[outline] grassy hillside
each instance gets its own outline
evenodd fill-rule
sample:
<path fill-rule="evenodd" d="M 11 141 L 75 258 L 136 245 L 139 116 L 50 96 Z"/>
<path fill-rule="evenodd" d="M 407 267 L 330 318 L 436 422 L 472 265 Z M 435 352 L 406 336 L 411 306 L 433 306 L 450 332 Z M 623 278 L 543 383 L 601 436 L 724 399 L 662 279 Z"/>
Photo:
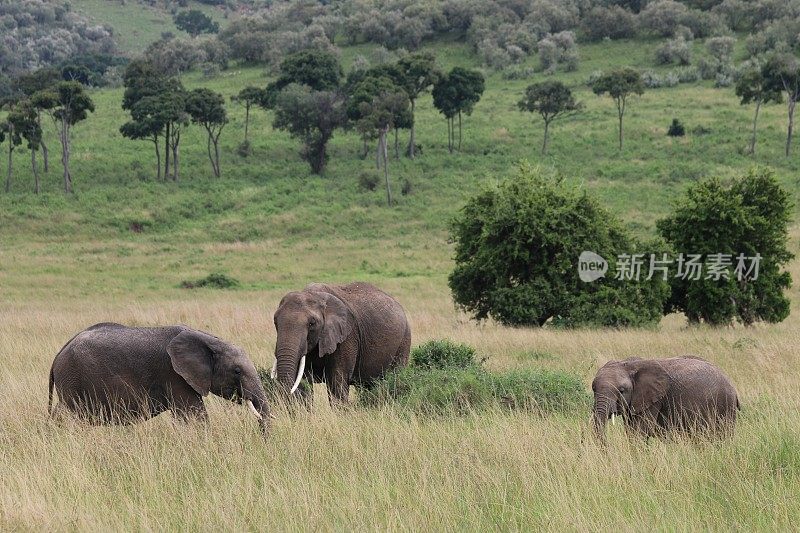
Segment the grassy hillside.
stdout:
<path fill-rule="evenodd" d="M 73 9 L 98 24 L 110 25 L 114 30 L 115 40 L 122 54 L 131 56 L 142 53 L 150 43 L 159 39 L 163 33 L 167 32 L 188 37 L 188 35 L 177 28 L 173 22 L 172 13 L 159 5 L 151 6 L 137 0 L 78 0 L 71 3 Z M 188 1 L 186 9 L 196 9 L 202 11 L 224 27 L 225 20 L 221 9 L 194 1 Z"/>
<path fill-rule="evenodd" d="M 420 159 L 390 161 L 398 206 L 385 207 L 385 191 L 363 192 L 357 185 L 361 172 L 374 172 L 373 159 L 359 160 L 360 141 L 355 134 L 336 133 L 327 174 L 314 177 L 297 154 L 300 145 L 270 126 L 273 117 L 257 109 L 250 128 L 256 152 L 246 160 L 234 154 L 243 134 L 243 108 L 229 105 L 232 121 L 223 134 L 222 179 L 213 179 L 200 129 L 192 127 L 182 143 L 182 182 L 155 183 L 151 144 L 123 139 L 117 130 L 125 120 L 119 88 L 92 92 L 98 111 L 75 128 L 73 159 L 76 195 L 61 194 L 55 132 L 48 131 L 52 160 L 42 196 L 33 196 L 28 154 L 23 149 L 15 156 L 16 176 L 11 194 L 0 194 L 0 340 L 6 363 L 0 372 L 0 529 L 108 529 L 473 530 L 734 529 L 789 530 L 800 517 L 796 488 L 800 474 L 800 290 L 791 288 L 792 314 L 784 323 L 744 329 L 687 328 L 681 317 L 668 316 L 658 329 L 642 331 L 574 331 L 515 329 L 472 321 L 454 309 L 445 280 L 452 266 L 446 223 L 468 197 L 484 184 L 509 175 L 519 159 L 526 158 L 593 192 L 639 234 L 652 235 L 655 219 L 669 212 L 672 199 L 701 175 L 734 175 L 756 163 L 772 165 L 785 186 L 797 196 L 800 152 L 783 158 L 784 106 L 763 108 L 757 157 L 744 156 L 753 109 L 740 106 L 732 91 L 701 83 L 650 91 L 632 103 L 626 119 L 627 142 L 621 153 L 616 150 L 615 113 L 611 99 L 594 97 L 584 83 L 592 71 L 623 64 L 649 68 L 656 43 L 636 41 L 582 46 L 579 72 L 557 75 L 573 87 L 586 110 L 553 126 L 550 155 L 540 158 L 541 123 L 515 109 L 527 81 L 507 81 L 491 73 L 484 97 L 466 122 L 463 152 L 447 154 L 445 123 L 426 96 L 418 106 L 419 141 L 424 147 Z M 587 437 L 588 415 L 545 417 L 497 412 L 431 420 L 386 410 L 331 411 L 320 387 L 313 412 L 292 418 L 278 408 L 272 438 L 264 444 L 244 409 L 211 397 L 209 427 L 175 425 L 167 415 L 134 427 L 90 428 L 77 424 L 51 425 L 45 416 L 47 375 L 54 354 L 74 333 L 97 321 L 117 321 L 133 325 L 186 323 L 244 346 L 258 367 L 271 366 L 276 335 L 270 319 L 282 295 L 311 281 L 346 281 L 369 280 L 396 296 L 408 312 L 415 345 L 436 337 L 474 344 L 492 369 L 543 367 L 577 372 L 587 384 L 604 361 L 631 356 L 656 357 L 693 353 L 719 364 L 738 386 L 743 407 L 735 438 L 719 444 L 627 440 L 620 427 L 612 428 L 608 450 Z M 269 78 L 262 68 L 233 68 L 210 81 L 195 73 L 184 80 L 188 87 L 207 86 L 230 96 L 247 84 L 266 84 Z M 223 271 L 243 281 L 240 290 L 180 290 L 179 282 Z M 475 63 L 461 43 L 447 42 L 433 46 L 444 68 Z M 665 132 L 674 117 L 687 124 L 688 137 L 671 140 Z M 370 57 L 369 46 L 343 49 L 346 67 L 358 53 Z M 800 231 L 792 228 L 791 249 L 799 253 Z M 403 178 L 412 182 L 411 195 L 398 194 Z M 794 280 L 800 279 L 800 259 L 789 265 Z"/>

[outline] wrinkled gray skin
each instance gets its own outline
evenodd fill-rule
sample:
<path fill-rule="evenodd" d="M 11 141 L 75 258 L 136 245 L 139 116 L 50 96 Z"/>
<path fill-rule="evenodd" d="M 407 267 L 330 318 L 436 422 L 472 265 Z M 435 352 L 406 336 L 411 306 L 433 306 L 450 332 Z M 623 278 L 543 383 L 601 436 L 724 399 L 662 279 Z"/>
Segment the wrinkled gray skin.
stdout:
<path fill-rule="evenodd" d="M 691 434 L 702 433 L 711 436 L 724 436 L 733 431 L 739 406 L 736 390 L 731 382 L 718 367 L 693 355 L 673 358 L 645 360 L 638 358 L 631 358 L 621 361 L 610 361 L 599 369 L 592 385 L 595 400 L 593 418 L 595 432 L 602 438 L 608 420 L 612 414 L 621 416 L 628 430 L 646 436 L 664 436 L 670 431 L 679 431 Z"/>
<path fill-rule="evenodd" d="M 309 405 L 313 391 L 309 382 L 326 382 L 330 405 L 346 404 L 349 400 L 349 384 L 368 387 L 390 369 L 405 366 L 408 362 L 411 340 L 410 328 L 404 311 L 400 304 L 390 296 L 368 283 L 357 282 L 341 286 L 318 284 L 310 284 L 304 290 L 290 293 L 283 297 L 273 318 L 277 332 L 276 351 L 276 378 L 285 392 L 290 391 L 297 378 L 302 357 L 306 355 L 302 386 L 297 389 L 295 396 Z"/>
<path fill-rule="evenodd" d="M 251 402 L 260 419 L 261 430 L 266 436 L 270 415 L 265 394 L 254 365 L 243 350 L 209 334 L 183 326 L 145 327 L 129 327 L 113 323 L 102 323 L 90 327 L 76 335 L 56 355 L 51 369 L 48 411 L 51 410 L 53 386 L 57 390 L 60 401 L 53 413 L 67 410 L 96 424 L 111 423 L 127 424 L 150 418 L 170 409 L 176 418 L 183 420 L 193 419 L 208 420 L 203 398 L 208 392 L 241 404 Z"/>

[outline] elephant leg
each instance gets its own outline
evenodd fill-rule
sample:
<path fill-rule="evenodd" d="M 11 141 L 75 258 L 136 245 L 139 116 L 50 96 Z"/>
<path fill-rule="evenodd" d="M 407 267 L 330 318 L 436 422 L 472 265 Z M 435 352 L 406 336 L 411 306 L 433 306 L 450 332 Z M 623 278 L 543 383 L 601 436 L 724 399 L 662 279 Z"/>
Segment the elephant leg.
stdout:
<path fill-rule="evenodd" d="M 310 412 L 313 406 L 314 386 L 314 380 L 306 376 L 301 382 L 295 394 L 298 404 Z"/>
<path fill-rule="evenodd" d="M 197 395 L 191 396 L 187 396 L 174 399 L 171 407 L 172 413 L 174 418 L 182 422 L 197 421 L 207 423 L 209 419 L 206 408 L 201 396 Z"/>
<path fill-rule="evenodd" d="M 357 342 L 353 339 L 348 339 L 337 347 L 334 353 L 330 354 L 326 365 L 325 380 L 327 387 L 329 402 L 333 408 L 349 405 L 349 388 L 356 364 L 358 349 Z"/>

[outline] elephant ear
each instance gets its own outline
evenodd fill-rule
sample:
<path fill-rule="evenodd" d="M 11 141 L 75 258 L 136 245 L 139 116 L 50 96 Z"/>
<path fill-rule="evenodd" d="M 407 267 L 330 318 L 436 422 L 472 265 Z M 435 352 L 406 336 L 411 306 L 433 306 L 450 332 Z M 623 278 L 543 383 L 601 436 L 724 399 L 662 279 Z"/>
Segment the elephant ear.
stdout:
<path fill-rule="evenodd" d="M 339 298 L 334 295 L 328 293 L 324 293 L 324 301 L 323 316 L 324 322 L 319 339 L 319 356 L 321 357 L 334 352 L 339 344 L 349 335 L 353 328 L 354 322 L 354 317 L 344 302 Z"/>
<path fill-rule="evenodd" d="M 173 368 L 199 395 L 204 396 L 208 394 L 212 385 L 212 377 L 215 353 L 215 345 L 220 341 L 213 336 L 194 330 L 186 329 L 172 339 L 167 348 Z"/>
<path fill-rule="evenodd" d="M 631 401 L 631 405 L 634 414 L 638 414 L 643 412 L 650 408 L 653 404 L 662 400 L 666 396 L 669 385 L 669 377 L 667 373 L 660 364 L 654 361 L 650 361 L 641 360 L 635 362 L 632 378 L 634 383 Z"/>

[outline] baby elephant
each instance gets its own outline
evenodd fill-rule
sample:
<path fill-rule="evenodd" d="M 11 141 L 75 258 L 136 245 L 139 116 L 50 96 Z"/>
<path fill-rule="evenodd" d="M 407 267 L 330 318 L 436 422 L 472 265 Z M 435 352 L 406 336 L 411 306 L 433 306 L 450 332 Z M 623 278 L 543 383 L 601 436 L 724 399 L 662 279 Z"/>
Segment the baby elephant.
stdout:
<path fill-rule="evenodd" d="M 698 432 L 711 436 L 721 436 L 731 433 L 734 427 L 739 403 L 734 386 L 718 367 L 702 359 L 689 355 L 675 358 L 645 360 L 638 358 L 631 358 L 621 361 L 610 361 L 600 368 L 592 384 L 595 402 L 593 418 L 596 434 L 602 438 L 606 422 L 611 416 L 620 415 L 629 429 L 646 436 L 663 435 L 671 429 L 691 434 Z"/>
<path fill-rule="evenodd" d="M 191 418 L 208 419 L 202 398 L 210 392 L 238 403 L 246 403 L 259 420 L 262 432 L 266 435 L 270 417 L 264 390 L 254 365 L 244 351 L 212 335 L 183 326 L 145 327 L 129 327 L 113 323 L 102 323 L 90 327 L 74 336 L 56 355 L 50 373 L 48 408 L 51 412 L 53 387 L 57 389 L 60 402 L 56 409 L 66 409 L 95 423 L 129 423 L 150 418 L 170 409 L 175 417 L 184 420 Z"/>

